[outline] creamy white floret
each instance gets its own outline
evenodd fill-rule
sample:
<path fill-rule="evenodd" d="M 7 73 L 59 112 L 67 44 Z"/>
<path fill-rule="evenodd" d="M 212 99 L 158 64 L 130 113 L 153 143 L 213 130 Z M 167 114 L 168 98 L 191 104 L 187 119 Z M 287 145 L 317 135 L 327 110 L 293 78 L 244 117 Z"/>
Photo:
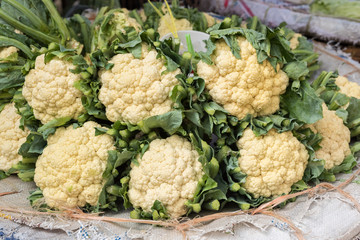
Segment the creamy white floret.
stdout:
<path fill-rule="evenodd" d="M 318 133 L 322 136 L 322 140 L 320 143 L 321 148 L 315 152 L 317 158 L 325 160 L 325 169 L 330 169 L 342 163 L 346 156 L 350 154 L 351 152 L 349 145 L 351 136 L 350 130 L 345 126 L 342 119 L 337 116 L 335 112 L 328 109 L 324 102 L 322 106 L 323 110 L 323 118 L 313 124 L 308 126 L 316 133 Z"/>
<path fill-rule="evenodd" d="M 85 111 L 81 101 L 82 92 L 74 87 L 74 83 L 81 79 L 80 74 L 73 74 L 70 70 L 76 68 L 72 63 L 56 58 L 45 64 L 44 59 L 45 55 L 43 54 L 36 58 L 35 67 L 26 75 L 22 93 L 24 97 L 31 107 L 33 108 L 34 116 L 44 124 L 56 118 L 69 117 L 77 119 L 79 115 Z"/>
<path fill-rule="evenodd" d="M 5 105 L 4 109 L 0 113 L 0 127 L 1 125 L 0 132 L 0 170 L 7 171 L 15 164 L 22 160 L 22 156 L 18 154 L 18 152 L 21 146 L 26 140 L 26 138 L 30 132 L 26 127 L 25 130 L 19 129 L 21 116 L 18 114 L 16 109 L 13 103 L 8 103 L 10 104 Z"/>
<path fill-rule="evenodd" d="M 63 208 L 83 207 L 87 203 L 94 206 L 98 203 L 99 197 L 106 180 L 102 176 L 107 164 L 108 150 L 115 150 L 113 138 L 109 135 L 103 135 L 95 136 L 95 127 L 102 127 L 94 122 L 87 122 L 81 127 L 74 129 L 73 126 L 58 128 L 54 134 L 48 138 L 48 144 L 44 150 L 42 155 L 40 155 L 36 163 L 34 180 L 36 184 L 42 190 L 46 202 L 50 207 Z"/>
<path fill-rule="evenodd" d="M 243 136 L 239 140 L 237 145 L 240 150 L 239 165 L 241 171 L 247 174 L 246 181 L 243 186 L 248 192 L 253 194 L 256 199 L 261 196 L 266 197 L 277 196 L 283 194 L 288 194 L 291 190 L 292 185 L 302 179 L 308 160 L 309 156 L 305 146 L 298 141 L 293 135 L 291 131 L 288 132 L 278 133 L 273 129 L 263 136 L 256 137 L 252 130 L 248 128 L 244 132 Z"/>
<path fill-rule="evenodd" d="M 203 175 L 202 164 L 198 161 L 199 155 L 188 140 L 176 135 L 163 139 L 157 139 L 151 142 L 149 148 L 142 157 L 138 156 L 137 158 L 139 165 L 132 164 L 132 168 L 130 172 L 130 180 L 128 193 L 130 201 L 135 208 L 141 208 L 146 211 L 150 212 L 155 200 L 160 201 L 166 208 L 169 215 L 173 218 L 179 217 L 185 214 L 187 210 L 185 204 L 187 200 L 192 200 L 194 196 L 197 185 Z"/>
<path fill-rule="evenodd" d="M 135 124 L 149 117 L 163 114 L 170 111 L 173 103 L 169 95 L 174 86 L 179 83 L 175 76 L 180 73 L 179 69 L 173 72 L 162 74 L 166 69 L 164 62 L 161 58 L 157 58 L 158 52 L 153 49 L 149 50 L 147 44 L 142 44 L 142 55 L 140 59 L 134 58 L 132 54 L 119 54 L 114 56 L 109 63 L 115 64 L 111 70 L 101 70 L 99 76 L 102 86 L 100 90 L 99 97 L 100 101 L 106 106 L 106 115 L 109 120 L 113 122 L 119 120 L 128 122 Z"/>
<path fill-rule="evenodd" d="M 241 119 L 251 113 L 254 117 L 266 115 L 274 113 L 279 109 L 280 97 L 286 90 L 289 80 L 288 76 L 278 66 L 277 73 L 266 59 L 262 64 L 258 64 L 256 51 L 252 45 L 243 37 L 238 37 L 237 40 L 241 50 L 240 51 L 241 59 L 237 59 L 232 53 L 228 45 L 223 40 L 219 40 L 216 44 L 216 48 L 212 56 L 213 65 L 209 65 L 202 61 L 197 64 L 197 72 L 200 77 L 204 78 L 205 82 L 205 86 L 214 100 L 219 103 L 231 114 Z"/>

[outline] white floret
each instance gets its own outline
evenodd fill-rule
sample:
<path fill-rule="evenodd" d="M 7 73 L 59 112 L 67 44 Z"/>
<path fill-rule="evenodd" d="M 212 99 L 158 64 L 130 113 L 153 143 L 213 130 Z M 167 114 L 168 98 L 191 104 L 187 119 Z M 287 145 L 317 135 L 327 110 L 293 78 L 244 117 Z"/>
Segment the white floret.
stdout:
<path fill-rule="evenodd" d="M 20 120 L 21 116 L 17 114 L 17 111 L 14 104 L 10 103 L 6 105 L 0 114 L 0 127 L 1 125 L 0 132 L 0 170 L 7 171 L 15 164 L 22 160 L 22 156 L 18 154 L 18 152 L 21 146 L 26 140 L 26 138 L 30 131 L 26 128 L 23 130 L 19 128 L 20 124 Z"/>
<path fill-rule="evenodd" d="M 350 97 L 354 97 L 360 99 L 360 87 L 356 82 L 352 82 L 347 79 L 346 77 L 342 76 L 338 76 L 336 79 L 336 85 L 340 88 L 340 92 Z"/>
<path fill-rule="evenodd" d="M 57 58 L 52 59 L 49 63 L 45 64 L 44 59 L 44 54 L 36 57 L 35 67 L 26 76 L 22 94 L 32 108 L 33 108 L 34 116 L 44 124 L 56 118 L 69 117 L 76 119 L 80 114 L 84 112 L 84 108 L 81 101 L 82 94 L 80 90 L 77 89 L 73 86 L 75 82 L 81 79 L 80 74 L 75 74 L 69 71 L 75 67 L 71 63 Z"/>
<path fill-rule="evenodd" d="M 175 76 L 180 73 L 179 69 L 173 72 L 162 74 L 166 69 L 164 61 L 157 57 L 158 53 L 153 49 L 149 51 L 147 44 L 142 44 L 142 55 L 140 59 L 134 58 L 132 54 L 119 54 L 114 56 L 109 62 L 115 64 L 111 70 L 101 70 L 99 76 L 102 86 L 100 90 L 99 97 L 100 101 L 106 106 L 106 115 L 109 120 L 113 122 L 120 120 L 136 124 L 140 121 L 152 116 L 163 114 L 170 111 L 172 107 L 172 101 L 169 95 L 174 86 L 179 83 Z"/>
<path fill-rule="evenodd" d="M 0 60 L 3 59 L 4 59 L 10 56 L 15 53 L 17 53 L 18 49 L 16 47 L 12 46 L 8 47 L 0 47 Z M 1 64 L 1 60 L 0 62 Z"/>
<path fill-rule="evenodd" d="M 170 14 L 165 14 L 165 15 L 161 17 L 159 25 L 158 30 L 157 30 L 160 35 L 160 38 L 171 32 L 171 29 L 168 27 L 172 27 L 172 22 Z M 176 31 L 187 30 L 192 30 L 192 24 L 186 19 L 176 19 L 174 18 L 175 25 L 176 27 Z"/>
<path fill-rule="evenodd" d="M 197 185 L 203 174 L 202 165 L 198 160 L 199 156 L 198 152 L 194 149 L 189 141 L 176 135 L 164 139 L 157 139 L 151 142 L 149 148 L 142 157 L 138 156 L 139 166 L 132 164 L 132 170 L 130 171 L 129 196 L 130 201 L 135 208 L 141 208 L 146 211 L 150 212 L 155 200 L 160 201 L 166 208 L 169 215 L 173 218 L 180 217 L 186 213 L 185 201 L 193 199 Z"/>
<path fill-rule="evenodd" d="M 277 196 L 283 194 L 288 194 L 291 190 L 292 185 L 302 179 L 308 160 L 309 156 L 305 146 L 296 139 L 291 132 L 277 133 L 273 128 L 264 136 L 256 137 L 252 130 L 248 128 L 244 132 L 237 144 L 240 150 L 239 165 L 241 171 L 247 174 L 246 181 L 243 186 L 248 192 L 253 194 L 256 199 L 261 196 L 266 197 Z"/>
<path fill-rule="evenodd" d="M 296 49 L 299 45 L 299 40 L 298 40 L 301 36 L 302 38 L 302 35 L 298 33 L 294 33 L 294 34 L 290 40 L 290 47 L 292 50 Z"/>
<path fill-rule="evenodd" d="M 100 193 L 106 181 L 102 176 L 107 164 L 108 150 L 115 150 L 113 137 L 106 135 L 95 136 L 95 127 L 102 127 L 94 122 L 86 122 L 83 127 L 74 129 L 73 126 L 58 128 L 54 134 L 48 138 L 48 145 L 38 159 L 36 164 L 34 180 L 36 184 L 42 190 L 46 202 L 50 207 L 63 208 L 83 207 L 87 203 L 93 206 L 98 203 Z"/>
<path fill-rule="evenodd" d="M 335 111 L 332 111 L 327 108 L 326 104 L 323 103 L 322 107 L 323 109 L 323 118 L 313 124 L 308 126 L 316 133 L 318 133 L 322 136 L 322 140 L 320 143 L 321 148 L 315 152 L 317 158 L 325 160 L 325 169 L 330 169 L 342 163 L 346 156 L 350 154 L 351 152 L 349 145 L 351 136 L 350 130 L 344 125 L 343 120 L 336 115 Z"/>
<path fill-rule="evenodd" d="M 262 64 L 258 64 L 256 51 L 252 45 L 243 37 L 238 37 L 238 43 L 240 47 L 240 51 L 241 59 L 236 59 L 230 50 L 229 46 L 222 39 L 216 43 L 216 49 L 212 56 L 213 65 L 209 65 L 202 61 L 199 62 L 197 66 L 198 75 L 205 79 L 205 86 L 214 100 L 219 103 L 231 114 L 241 119 L 251 113 L 254 117 L 266 115 L 274 113 L 279 109 L 280 97 L 286 90 L 289 80 L 288 76 L 280 69 L 276 72 L 266 59 Z"/>

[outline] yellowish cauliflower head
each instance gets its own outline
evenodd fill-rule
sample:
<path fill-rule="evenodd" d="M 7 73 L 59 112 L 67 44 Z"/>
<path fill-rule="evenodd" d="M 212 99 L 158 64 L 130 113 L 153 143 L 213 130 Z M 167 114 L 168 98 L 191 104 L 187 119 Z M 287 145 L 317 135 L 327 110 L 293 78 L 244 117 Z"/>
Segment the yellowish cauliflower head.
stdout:
<path fill-rule="evenodd" d="M 212 26 L 218 22 L 219 21 L 207 13 L 203 13 L 207 21 L 208 25 L 208 27 Z"/>
<path fill-rule="evenodd" d="M 299 37 L 302 37 L 302 35 L 298 33 L 295 33 L 291 39 L 290 40 L 290 48 L 293 50 L 297 48 L 299 44 Z"/>
<path fill-rule="evenodd" d="M 265 197 L 276 196 L 283 194 L 288 194 L 291 190 L 292 185 L 302 179 L 308 160 L 309 156 L 305 146 L 296 139 L 291 132 L 278 133 L 273 129 L 268 132 L 265 136 L 256 137 L 252 130 L 248 128 L 238 142 L 237 145 L 240 150 L 239 166 L 243 172 L 247 174 L 246 181 L 243 186 L 248 192 L 253 194 L 256 199 L 261 196 Z"/>
<path fill-rule="evenodd" d="M 287 75 L 281 70 L 275 71 L 271 65 L 267 60 L 260 64 L 258 63 L 256 51 L 252 45 L 243 37 L 238 37 L 238 43 L 240 47 L 241 59 L 236 59 L 231 52 L 229 47 L 222 39 L 216 43 L 216 49 L 212 57 L 213 65 L 209 65 L 201 61 L 197 64 L 198 75 L 205 79 L 205 85 L 213 99 L 220 104 L 231 114 L 241 119 L 251 113 L 254 117 L 271 114 L 275 112 L 279 109 L 280 95 L 285 92 L 289 79 Z"/>
<path fill-rule="evenodd" d="M 21 116 L 17 114 L 16 108 L 15 108 L 14 104 L 7 104 L 1 112 L 0 115 L 0 127 L 1 125 L 0 132 L 0 170 L 7 171 L 15 164 L 22 160 L 22 156 L 18 154 L 18 151 L 21 146 L 26 140 L 26 138 L 29 134 L 29 130 L 25 127 L 25 131 L 19 128 Z"/>
<path fill-rule="evenodd" d="M 141 20 L 145 22 L 147 18 L 147 17 L 145 13 L 144 9 L 142 9 L 138 10 L 138 12 L 139 16 L 140 14 Z"/>
<path fill-rule="evenodd" d="M 171 32 L 171 31 L 168 26 L 172 26 L 172 21 L 170 15 L 168 13 L 161 17 L 158 29 L 158 33 L 160 34 L 160 38 Z M 176 29 L 177 31 L 186 30 L 192 30 L 192 24 L 186 19 L 176 19 L 174 18 Z"/>
<path fill-rule="evenodd" d="M 160 201 L 166 208 L 169 215 L 173 218 L 180 217 L 186 213 L 185 201 L 193 199 L 198 182 L 203 177 L 202 165 L 198 160 L 199 156 L 198 152 L 194 149 L 189 141 L 176 135 L 174 135 L 166 139 L 157 139 L 151 142 L 149 148 L 142 157 L 138 156 L 139 167 L 133 164 L 130 173 L 130 180 L 128 193 L 130 201 L 135 208 L 141 208 L 146 211 L 150 212 L 155 200 Z"/>
<path fill-rule="evenodd" d="M 0 60 L 8 57 L 15 53 L 17 53 L 18 49 L 16 47 L 12 46 L 8 47 L 0 47 Z M 1 60 L 0 62 L 1 64 Z"/>
<path fill-rule="evenodd" d="M 315 152 L 317 159 L 325 159 L 325 169 L 330 169 L 342 163 L 345 157 L 351 153 L 349 145 L 350 141 L 350 130 L 343 124 L 343 120 L 336 115 L 335 111 L 332 111 L 327 108 L 326 104 L 323 103 L 323 118 L 312 125 L 308 125 L 313 132 L 318 133 L 322 136 L 322 140 L 320 144 L 321 148 Z"/>
<path fill-rule="evenodd" d="M 36 184 L 43 192 L 46 203 L 51 207 L 62 208 L 66 207 L 71 208 L 79 206 L 82 207 L 87 203 L 93 206 L 97 204 L 102 189 L 105 182 L 102 176 L 107 164 L 108 150 L 115 150 L 113 137 L 106 135 L 95 136 L 95 127 L 102 127 L 94 122 L 86 122 L 83 127 L 75 129 L 71 126 L 67 128 L 58 128 L 54 134 L 48 138 L 48 144 L 43 153 L 38 159 L 36 164 L 34 180 Z"/>
<path fill-rule="evenodd" d="M 25 81 L 22 93 L 24 97 L 32 108 L 36 119 L 38 119 L 44 124 L 54 119 L 64 117 L 71 117 L 75 120 L 84 110 L 84 108 L 81 101 L 82 93 L 73 86 L 75 82 L 80 80 L 80 75 L 69 71 L 75 67 L 71 63 L 57 58 L 52 59 L 49 63 L 45 64 L 44 61 L 44 54 L 36 57 L 35 68 L 31 70 L 25 78 Z"/>
<path fill-rule="evenodd" d="M 115 64 L 111 70 L 103 70 L 98 73 L 102 84 L 99 95 L 99 99 L 106 106 L 106 115 L 109 120 L 113 122 L 120 120 L 136 124 L 140 121 L 149 117 L 166 113 L 170 111 L 172 107 L 172 102 L 169 95 L 174 86 L 178 84 L 178 80 L 174 77 L 181 72 L 178 70 L 165 74 L 161 74 L 166 68 L 162 59 L 156 57 L 158 53 L 153 49 L 149 51 L 147 44 L 142 44 L 142 55 L 140 59 L 134 58 L 132 54 L 119 54 L 114 56 L 109 62 Z"/>
<path fill-rule="evenodd" d="M 338 76 L 336 79 L 336 86 L 337 84 L 340 89 L 340 92 L 350 97 L 354 97 L 360 99 L 360 87 L 356 82 L 352 82 L 347 79 L 347 78 L 342 76 Z"/>

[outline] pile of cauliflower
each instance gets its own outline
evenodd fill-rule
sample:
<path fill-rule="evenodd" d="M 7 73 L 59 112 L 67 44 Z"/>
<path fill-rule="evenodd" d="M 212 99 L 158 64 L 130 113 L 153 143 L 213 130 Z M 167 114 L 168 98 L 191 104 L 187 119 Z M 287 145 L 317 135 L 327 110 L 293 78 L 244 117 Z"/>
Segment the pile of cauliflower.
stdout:
<path fill-rule="evenodd" d="M 99 106 L 103 107 L 106 117 L 101 120 L 91 116 L 87 101 L 94 101 L 86 92 L 78 87 L 85 74 L 76 70 L 77 66 L 72 58 L 54 57 L 48 60 L 46 53 L 38 54 L 31 69 L 26 73 L 24 83 L 18 90 L 24 101 L 24 105 L 15 104 L 15 100 L 0 106 L 0 169 L 6 176 L 16 172 L 16 165 L 24 161 L 22 154 L 26 142 L 31 143 L 30 134 L 43 134 L 46 145 L 36 161 L 33 180 L 41 191 L 47 206 L 54 209 L 64 209 L 80 207 L 99 207 L 103 194 L 107 194 L 106 202 L 121 196 L 129 201 L 134 208 L 154 215 L 157 200 L 165 210 L 166 217 L 177 218 L 188 213 L 191 205 L 194 210 L 209 185 L 220 191 L 215 178 L 225 168 L 223 159 L 215 159 L 222 148 L 217 142 L 207 149 L 200 144 L 204 140 L 190 135 L 199 128 L 187 119 L 182 124 L 190 124 L 189 128 L 181 127 L 173 134 L 157 129 L 152 129 L 151 133 L 142 130 L 138 126 L 148 119 L 166 115 L 173 111 L 182 111 L 183 120 L 195 109 L 181 109 L 174 103 L 173 94 L 185 84 L 178 79 L 186 72 L 179 65 L 176 69 L 168 70 L 169 61 L 159 49 L 159 42 L 151 44 L 141 39 L 141 53 L 137 56 L 130 51 L 116 51 L 107 61 L 110 67 L 103 67 L 90 63 L 88 68 L 95 67 L 89 86 L 98 86 L 96 92 Z M 279 113 L 282 95 L 290 88 L 291 80 L 279 62 L 274 68 L 268 59 L 259 63 L 256 48 L 243 36 L 235 36 L 241 58 L 236 58 L 225 40 L 217 40 L 211 57 L 212 65 L 202 60 L 197 61 L 195 76 L 204 80 L 204 92 L 226 113 L 226 117 L 235 117 L 239 122 L 250 115 L 253 119 Z M 239 188 L 230 190 L 241 195 L 243 191 L 253 198 L 271 199 L 292 192 L 292 186 L 302 180 L 310 159 L 309 147 L 297 137 L 294 131 L 278 131 L 274 128 L 259 136 L 251 127 L 246 125 L 235 144 L 229 147 L 236 157 L 235 165 L 237 173 L 241 172 L 244 177 Z M 323 102 L 322 109 L 323 118 L 314 123 L 302 126 L 302 130 L 308 128 L 322 139 L 314 157 L 325 161 L 324 170 L 328 171 L 342 164 L 345 158 L 352 154 L 350 148 L 351 132 L 340 117 Z M 142 31 L 143 23 L 137 22 L 125 8 L 114 12 L 111 24 L 116 25 L 116 31 L 126 35 L 128 28 L 134 27 L 137 33 Z M 360 86 L 340 75 L 335 81 L 341 93 L 360 99 Z M 173 20 L 165 7 L 157 30 L 160 37 L 170 32 L 168 25 Z M 117 156 L 131 151 L 135 154 L 120 168 L 111 160 L 115 152 Z M 185 19 L 175 19 L 176 30 L 190 30 L 194 24 Z M 13 46 L 0 49 L 0 60 L 22 51 Z M 27 128 L 29 117 L 23 116 L 25 107 L 30 108 L 38 128 Z M 186 85 L 187 96 L 197 105 L 198 96 Z M 123 190 L 114 193 L 114 188 L 108 187 L 120 178 Z M 289 43 L 289 49 L 295 49 L 299 43 L 297 39 L 300 35 L 296 33 Z M 211 16 L 205 14 L 209 27 L 217 23 Z M 148 17 L 140 11 L 142 22 Z M 67 119 L 64 123 L 57 125 L 58 119 Z M 97 41 L 105 34 L 98 32 Z M 80 116 L 87 116 L 83 122 L 79 120 Z"/>

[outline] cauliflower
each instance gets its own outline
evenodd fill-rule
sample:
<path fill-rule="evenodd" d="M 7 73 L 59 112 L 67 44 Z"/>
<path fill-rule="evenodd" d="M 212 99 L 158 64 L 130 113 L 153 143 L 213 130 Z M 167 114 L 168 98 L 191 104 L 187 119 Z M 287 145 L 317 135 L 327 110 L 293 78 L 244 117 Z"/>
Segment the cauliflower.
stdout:
<path fill-rule="evenodd" d="M 351 153 L 349 145 L 350 141 L 350 130 L 343 124 L 343 120 L 337 116 L 335 112 L 328 109 L 325 103 L 323 103 L 323 118 L 317 122 L 311 125 L 308 125 L 313 132 L 318 133 L 322 136 L 322 140 L 320 144 L 321 148 L 315 152 L 317 159 L 325 159 L 325 169 L 330 169 L 342 163 L 345 157 Z"/>
<path fill-rule="evenodd" d="M 196 188 L 199 181 L 203 175 L 202 165 L 198 160 L 199 156 L 198 152 L 194 149 L 189 141 L 176 135 L 163 139 L 157 139 L 151 142 L 149 148 L 142 157 L 138 154 L 137 158 L 139 166 L 132 164 L 132 169 L 130 172 L 130 178 L 128 195 L 131 202 L 136 209 L 140 207 L 144 210 L 150 212 L 155 200 L 160 201 L 166 208 L 169 215 L 173 218 L 180 217 L 186 213 L 185 202 L 193 198 L 195 193 Z"/>
<path fill-rule="evenodd" d="M 162 17 L 161 17 L 158 29 L 158 33 L 160 34 L 160 38 L 171 32 L 171 31 L 168 27 L 169 24 L 173 25 L 172 24 L 172 22 L 170 14 L 166 14 Z M 176 31 L 187 30 L 192 30 L 192 24 L 186 19 L 176 19 L 174 18 L 176 29 Z"/>
<path fill-rule="evenodd" d="M 144 9 L 140 9 L 139 11 L 138 9 L 138 13 L 140 16 L 142 21 L 145 22 L 147 18 L 146 14 L 145 13 Z"/>
<path fill-rule="evenodd" d="M 102 127 L 94 122 L 87 122 L 81 127 L 73 130 L 73 126 L 58 128 L 54 134 L 48 138 L 48 145 L 38 159 L 36 164 L 34 180 L 37 186 L 42 190 L 47 204 L 51 207 L 58 207 L 56 208 L 68 207 L 72 208 L 77 206 L 82 207 L 87 203 L 93 206 L 98 203 L 99 196 L 106 181 L 102 176 L 107 164 L 108 150 L 115 150 L 113 137 L 106 135 L 95 136 L 95 127 Z"/>
<path fill-rule="evenodd" d="M 36 58 L 35 68 L 31 70 L 25 78 L 25 81 L 22 93 L 24 97 L 32 108 L 33 108 L 34 116 L 44 124 L 54 119 L 64 117 L 71 117 L 75 119 L 84 111 L 84 108 L 81 101 L 82 93 L 73 86 L 75 82 L 81 79 L 80 74 L 75 74 L 69 71 L 75 67 L 69 62 L 56 58 L 52 59 L 49 63 L 45 64 L 44 61 L 44 53 Z"/>
<path fill-rule="evenodd" d="M 229 47 L 222 39 L 216 43 L 216 49 L 212 57 L 214 64 L 210 66 L 204 62 L 200 61 L 197 66 L 198 75 L 205 79 L 205 85 L 213 99 L 219 103 L 231 114 L 241 119 L 250 113 L 255 117 L 275 113 L 279 108 L 280 94 L 284 93 L 288 84 L 289 80 L 288 76 L 281 70 L 277 66 L 277 73 L 266 59 L 262 64 L 258 64 L 256 51 L 252 45 L 243 37 L 237 37 L 240 48 L 241 59 L 236 59 L 231 52 Z"/>
<path fill-rule="evenodd" d="M 297 48 L 299 44 L 299 37 L 302 37 L 302 35 L 298 33 L 294 33 L 294 34 L 290 40 L 290 48 L 293 50 Z"/>
<path fill-rule="evenodd" d="M 248 192 L 253 194 L 256 199 L 261 196 L 266 197 L 277 196 L 283 194 L 288 194 L 291 190 L 292 185 L 302 179 L 308 160 L 309 156 L 305 146 L 296 139 L 291 132 L 277 133 L 273 128 L 264 136 L 256 137 L 250 128 L 245 130 L 243 135 L 237 143 L 237 145 L 240 150 L 240 156 L 238 160 L 240 169 L 247 174 L 246 181 L 243 186 Z"/>
<path fill-rule="evenodd" d="M 99 77 L 102 84 L 99 95 L 99 99 L 106 106 L 106 115 L 109 120 L 113 122 L 120 120 L 136 124 L 140 121 L 149 117 L 163 114 L 170 111 L 172 107 L 172 102 L 169 95 L 174 86 L 178 84 L 178 80 L 174 77 L 181 72 L 179 69 L 173 72 L 162 74 L 166 69 L 164 62 L 161 58 L 157 58 L 158 52 L 153 49 L 149 51 L 147 44 L 142 44 L 142 54 L 141 59 L 135 59 L 132 54 L 119 54 L 114 56 L 109 62 L 115 64 L 111 70 L 100 70 Z"/>
<path fill-rule="evenodd" d="M 141 26 L 140 25 L 135 19 L 130 17 L 129 15 L 129 11 L 127 9 L 123 8 L 122 9 L 123 12 L 114 12 L 114 16 L 111 21 L 111 24 L 113 24 L 116 26 L 115 29 L 116 32 L 120 32 L 119 31 L 125 34 L 126 34 L 126 31 L 123 29 L 126 27 L 133 27 L 137 30 L 135 31 L 139 31 L 141 30 Z"/>
<path fill-rule="evenodd" d="M 350 97 L 354 97 L 360 99 L 360 87 L 356 82 L 352 82 L 347 79 L 347 78 L 342 76 L 338 76 L 336 79 L 336 85 L 340 88 L 340 92 Z"/>
<path fill-rule="evenodd" d="M 13 103 L 11 103 L 6 105 L 0 114 L 0 126 L 1 124 L 0 133 L 0 170 L 7 171 L 15 164 L 22 160 L 22 156 L 18 154 L 18 151 L 21 146 L 26 140 L 27 135 L 29 134 L 29 131 L 26 127 L 24 131 L 19 128 L 21 116 L 17 114 L 16 108 Z"/>
<path fill-rule="evenodd" d="M 216 19 L 207 13 L 203 13 L 207 21 L 208 25 L 208 27 L 212 26 L 217 23 L 217 19 Z"/>
<path fill-rule="evenodd" d="M 16 47 L 12 46 L 8 47 L 0 47 L 0 60 L 3 59 L 4 59 L 10 56 L 15 53 L 17 53 L 18 49 Z M 1 60 L 0 62 L 1 64 Z"/>

